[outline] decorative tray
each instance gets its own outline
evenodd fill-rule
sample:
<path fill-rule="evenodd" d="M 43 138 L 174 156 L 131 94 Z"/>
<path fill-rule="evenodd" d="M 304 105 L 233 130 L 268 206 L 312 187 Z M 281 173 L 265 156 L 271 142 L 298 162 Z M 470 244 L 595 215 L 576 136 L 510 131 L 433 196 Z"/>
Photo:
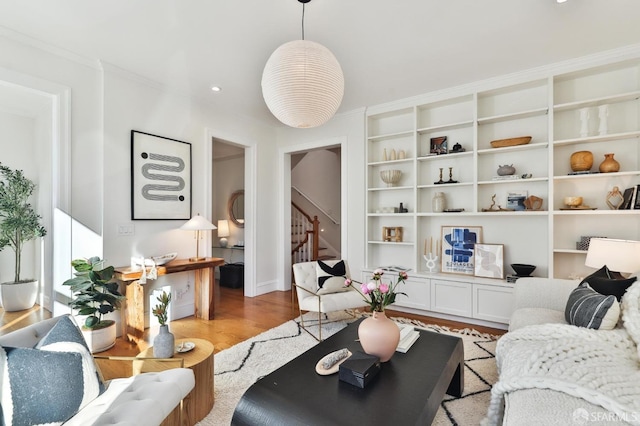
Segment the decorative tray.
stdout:
<path fill-rule="evenodd" d="M 530 136 L 524 136 L 522 137 L 518 137 L 491 141 L 490 143 L 493 148 L 507 147 L 527 144 L 531 141 L 532 137 Z"/>
<path fill-rule="evenodd" d="M 156 256 L 149 258 L 145 258 L 145 266 L 150 267 L 155 263 L 156 267 L 157 266 L 163 265 L 173 260 L 177 257 L 177 253 L 175 252 L 160 256 Z M 134 260 L 136 265 L 142 265 L 140 258 L 135 258 Z"/>
<path fill-rule="evenodd" d="M 580 205 L 582 206 L 570 207 L 560 208 L 560 210 L 595 210 L 598 208 L 586 206 L 584 205 Z"/>
<path fill-rule="evenodd" d="M 194 349 L 195 347 L 195 343 L 191 342 L 183 342 L 175 347 L 176 352 L 181 353 L 185 353 L 190 351 Z"/>

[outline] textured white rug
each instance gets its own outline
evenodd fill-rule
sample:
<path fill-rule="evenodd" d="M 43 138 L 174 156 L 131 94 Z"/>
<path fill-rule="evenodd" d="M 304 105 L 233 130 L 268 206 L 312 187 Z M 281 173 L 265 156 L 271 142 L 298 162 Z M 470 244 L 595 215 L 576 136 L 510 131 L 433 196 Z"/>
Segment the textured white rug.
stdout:
<path fill-rule="evenodd" d="M 214 377 L 215 399 L 213 410 L 197 425 L 204 426 L 225 426 L 230 425 L 235 407 L 247 388 L 261 377 L 268 374 L 296 357 L 315 345 L 317 341 L 300 328 L 297 320 L 292 320 L 221 352 L 214 356 Z M 456 398 L 446 395 L 436 416 L 433 425 L 477 425 L 485 417 L 489 403 L 491 386 L 497 379 L 495 356 L 496 337 L 469 329 L 461 330 L 453 330 L 402 318 L 394 318 L 397 322 L 411 323 L 418 327 L 442 333 L 455 335 L 463 339 L 465 355 L 465 388 L 462 398 Z M 329 315 L 329 322 L 323 324 L 323 337 L 328 337 L 346 326 L 354 318 L 345 313 L 334 313 Z"/>

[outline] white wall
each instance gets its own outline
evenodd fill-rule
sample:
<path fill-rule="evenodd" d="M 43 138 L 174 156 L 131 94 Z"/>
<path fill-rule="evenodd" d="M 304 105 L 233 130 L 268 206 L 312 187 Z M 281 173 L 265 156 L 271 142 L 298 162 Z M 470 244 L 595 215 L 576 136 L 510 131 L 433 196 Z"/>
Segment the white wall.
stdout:
<path fill-rule="evenodd" d="M 37 121 L 34 117 L 28 117 L 0 111 L 0 151 L 2 155 L 0 159 L 3 165 L 16 170 L 23 170 L 25 176 L 38 185 L 42 179 L 39 173 L 39 166 L 36 135 Z M 39 270 L 36 255 L 36 241 L 31 241 L 24 246 L 22 257 L 21 279 L 39 279 Z M 0 253 L 0 282 L 10 282 L 14 280 L 15 253 L 8 245 Z M 38 188 L 30 201 L 38 212 Z"/>
<path fill-rule="evenodd" d="M 104 256 L 117 265 L 129 264 L 131 256 L 151 256 L 175 252 L 182 258 L 195 255 L 195 245 L 192 233 L 177 229 L 186 221 L 159 220 L 153 221 L 132 221 L 130 207 L 130 133 L 132 129 L 191 143 L 192 147 L 192 214 L 200 213 L 214 222 L 219 218 L 213 216 L 207 193 L 211 188 L 206 176 L 207 164 L 206 153 L 212 143 L 206 136 L 209 131 L 213 134 L 220 133 L 236 135 L 226 140 L 252 141 L 259 150 L 274 151 L 274 130 L 259 124 L 249 124 L 246 118 L 227 115 L 202 102 L 190 100 L 182 95 L 169 92 L 161 87 L 105 64 L 104 81 L 104 162 L 105 166 L 104 189 Z M 193 314 L 193 272 L 169 275 L 147 284 L 150 289 L 171 284 L 176 294 L 172 307 L 174 318 Z M 275 264 L 275 253 L 271 250 L 262 251 L 258 248 L 256 279 L 258 283 L 276 280 L 276 267 L 261 268 L 260 263 Z M 258 196 L 258 207 L 261 217 L 270 217 L 276 209 L 276 204 Z M 134 236 L 118 236 L 118 225 L 134 225 Z M 274 178 L 267 173 L 260 176 L 261 185 L 271 186 Z M 200 253 L 210 253 L 211 235 L 208 241 L 203 241 L 200 246 Z M 259 233 L 256 243 L 262 247 L 266 237 Z M 266 225 L 264 229 L 271 229 L 274 225 Z"/>

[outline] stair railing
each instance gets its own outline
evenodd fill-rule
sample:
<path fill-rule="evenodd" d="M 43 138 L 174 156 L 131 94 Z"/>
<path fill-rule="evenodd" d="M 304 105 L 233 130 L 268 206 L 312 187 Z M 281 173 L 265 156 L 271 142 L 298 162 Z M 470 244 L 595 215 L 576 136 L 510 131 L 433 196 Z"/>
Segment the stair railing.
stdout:
<path fill-rule="evenodd" d="M 297 263 L 317 260 L 319 251 L 319 221 L 317 215 L 312 219 L 309 215 L 302 210 L 299 206 L 292 202 L 291 217 L 291 227 L 292 225 L 291 237 L 292 245 L 295 244 L 292 249 L 291 253 L 292 257 L 292 263 Z"/>

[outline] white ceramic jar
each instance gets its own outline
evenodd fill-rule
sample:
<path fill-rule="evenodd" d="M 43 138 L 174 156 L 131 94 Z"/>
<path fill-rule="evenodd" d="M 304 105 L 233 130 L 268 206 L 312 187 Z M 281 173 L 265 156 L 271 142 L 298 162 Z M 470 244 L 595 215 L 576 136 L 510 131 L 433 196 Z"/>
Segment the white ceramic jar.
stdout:
<path fill-rule="evenodd" d="M 446 201 L 445 194 L 442 192 L 436 192 L 432 200 L 432 211 L 435 212 L 442 212 L 447 208 L 446 205 Z"/>

